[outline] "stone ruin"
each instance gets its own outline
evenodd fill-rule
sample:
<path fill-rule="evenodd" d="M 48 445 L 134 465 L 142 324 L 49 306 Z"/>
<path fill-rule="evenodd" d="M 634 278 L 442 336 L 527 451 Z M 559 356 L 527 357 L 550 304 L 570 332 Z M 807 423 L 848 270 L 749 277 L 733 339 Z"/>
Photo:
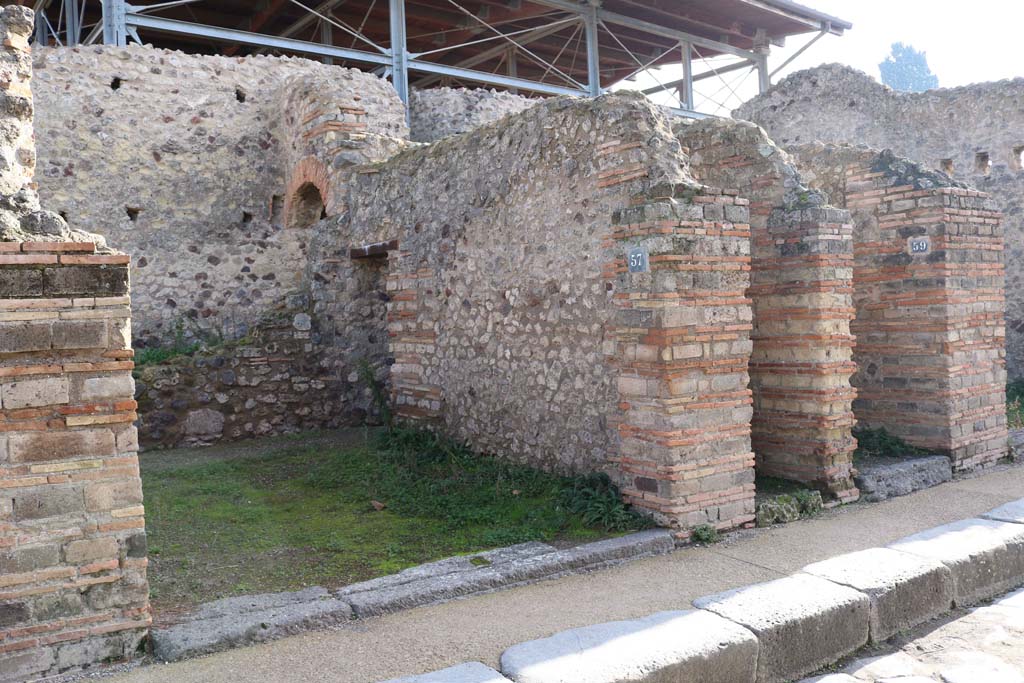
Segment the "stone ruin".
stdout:
<path fill-rule="evenodd" d="M 812 484 L 833 504 L 858 499 L 853 477 L 854 424 L 885 428 L 911 443 L 947 455 L 958 471 L 988 466 L 1006 455 L 1001 215 L 988 195 L 885 151 L 815 145 L 783 151 L 756 125 L 737 121 L 673 122 L 642 97 L 626 93 L 585 100 L 529 100 L 506 94 L 444 89 L 415 93 L 409 114 L 417 140 L 411 140 L 404 107 L 388 84 L 374 75 L 299 59 L 202 57 L 137 46 L 38 50 L 30 95 L 26 10 L 4 10 L 6 91 L 4 205 L 13 207 L 0 247 L 0 405 L 7 423 L 0 444 L 0 670 L 40 676 L 131 653 L 148 625 L 143 514 L 134 421 L 149 446 L 190 444 L 374 421 L 380 408 L 363 380 L 368 370 L 387 391 L 398 419 L 443 430 L 476 450 L 558 472 L 608 471 L 631 503 L 686 540 L 694 527 L 741 528 L 754 520 L 754 470 Z M 131 327 L 142 348 L 204 340 L 209 348 L 138 368 L 133 400 L 127 256 L 111 251 L 95 231 L 132 255 Z M 57 214 L 40 212 L 32 185 L 31 94 L 35 96 L 40 195 Z"/>
<path fill-rule="evenodd" d="M 1024 120 L 1024 78 L 913 93 L 896 92 L 849 66 L 833 64 L 795 73 L 777 84 L 771 91 L 742 105 L 733 116 L 760 124 L 777 143 L 789 149 L 795 146 L 805 150 L 800 159 L 828 152 L 821 145 L 867 145 L 875 149 L 888 149 L 946 174 L 945 183 L 961 182 L 989 194 L 1002 214 L 1006 241 L 1006 368 L 1010 379 L 1024 378 L 1024 165 L 1024 134 L 1018 133 Z M 842 203 L 842 193 L 831 195 Z M 821 174 L 820 164 L 813 173 Z"/>

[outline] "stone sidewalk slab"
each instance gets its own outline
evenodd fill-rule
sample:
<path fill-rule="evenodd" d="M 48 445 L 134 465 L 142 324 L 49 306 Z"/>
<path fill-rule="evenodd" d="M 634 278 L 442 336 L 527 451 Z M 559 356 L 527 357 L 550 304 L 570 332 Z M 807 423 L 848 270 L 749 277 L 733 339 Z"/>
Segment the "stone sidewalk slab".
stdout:
<path fill-rule="evenodd" d="M 694 601 L 694 605 L 720 615 L 752 630 L 760 643 L 756 680 L 760 683 L 773 683 L 791 680 L 810 673 L 855 651 L 868 642 L 870 601 L 867 595 L 809 574 L 798 574 L 780 579 L 700 598 Z"/>
<path fill-rule="evenodd" d="M 673 681 L 699 681 L 703 683 L 754 683 L 758 642 L 750 631 L 726 619 L 706 611 L 690 610 L 658 613 L 641 619 L 605 623 L 561 632 L 550 637 L 518 644 L 505 651 L 501 657 L 501 671 L 517 683 L 617 683 L 621 681 L 658 683 Z"/>
<path fill-rule="evenodd" d="M 979 518 L 973 518 L 941 526 L 912 535 L 890 544 L 889 548 L 943 562 L 952 572 L 954 588 L 954 602 L 956 606 L 970 605 L 1008 591 L 1024 582 L 1024 525 Z"/>
<path fill-rule="evenodd" d="M 939 561 L 886 548 L 875 548 L 844 555 L 809 565 L 803 571 L 839 584 L 846 585 L 867 595 L 870 599 L 870 640 L 877 643 L 886 640 L 900 631 L 905 630 L 943 614 L 951 609 L 953 597 L 953 583 L 951 571 Z"/>
<path fill-rule="evenodd" d="M 509 681 L 498 672 L 478 662 L 470 662 L 437 671 L 415 676 L 392 679 L 383 683 L 509 683 Z"/>

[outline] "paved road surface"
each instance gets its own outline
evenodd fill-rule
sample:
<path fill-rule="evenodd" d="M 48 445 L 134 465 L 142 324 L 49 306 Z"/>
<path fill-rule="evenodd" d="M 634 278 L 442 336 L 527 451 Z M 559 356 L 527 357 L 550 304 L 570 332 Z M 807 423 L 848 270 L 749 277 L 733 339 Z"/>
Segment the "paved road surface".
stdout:
<path fill-rule="evenodd" d="M 922 627 L 898 643 L 899 649 L 886 654 L 860 659 L 840 669 L 842 673 L 807 680 L 819 683 L 1024 683 L 1024 589 L 992 603 Z"/>

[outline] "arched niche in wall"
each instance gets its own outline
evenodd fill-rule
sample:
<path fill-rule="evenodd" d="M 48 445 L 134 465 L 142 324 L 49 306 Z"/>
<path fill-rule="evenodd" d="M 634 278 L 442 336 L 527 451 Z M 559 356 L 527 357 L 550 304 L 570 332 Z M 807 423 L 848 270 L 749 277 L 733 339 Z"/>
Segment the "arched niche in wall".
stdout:
<path fill-rule="evenodd" d="M 285 224 L 286 228 L 307 228 L 318 221 L 335 213 L 330 190 L 331 187 L 327 170 L 323 163 L 314 157 L 306 157 L 299 162 L 293 170 L 289 179 L 284 208 Z"/>

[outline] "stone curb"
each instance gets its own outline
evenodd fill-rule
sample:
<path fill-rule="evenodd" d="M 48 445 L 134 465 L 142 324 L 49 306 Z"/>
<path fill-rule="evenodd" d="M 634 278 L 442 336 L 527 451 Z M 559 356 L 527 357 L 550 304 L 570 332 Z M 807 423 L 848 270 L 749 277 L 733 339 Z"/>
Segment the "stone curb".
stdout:
<path fill-rule="evenodd" d="M 332 597 L 324 588 L 313 588 L 291 593 L 267 594 L 224 599 L 203 605 L 189 621 L 165 629 L 153 628 L 150 635 L 154 656 L 163 661 L 173 661 L 291 635 L 312 629 L 348 622 L 352 617 L 351 607 L 346 603 Z"/>
<path fill-rule="evenodd" d="M 521 643 L 506 650 L 501 657 L 501 669 L 507 677 L 519 683 L 617 683 L 621 681 L 647 680 L 641 676 L 656 677 L 660 681 L 699 681 L 703 683 L 753 683 L 758 655 L 758 641 L 749 630 L 703 609 L 659 613 L 637 620 L 612 622 L 560 632 L 548 638 Z"/>
<path fill-rule="evenodd" d="M 320 587 L 294 592 L 245 596 L 220 600 L 203 605 L 184 622 L 167 628 L 153 628 L 150 635 L 154 656 L 161 661 L 173 661 L 274 639 L 308 630 L 346 623 L 352 619 L 379 615 L 478 593 L 493 591 L 582 571 L 588 571 L 631 560 L 671 552 L 675 547 L 674 535 L 668 530 L 650 530 L 561 550 L 543 543 L 526 543 L 467 556 L 454 557 L 414 567 L 395 574 L 348 586 L 332 593 Z"/>
<path fill-rule="evenodd" d="M 487 566 L 473 566 L 470 570 L 434 575 L 427 575 L 408 582 L 376 585 L 367 590 L 351 587 L 338 592 L 337 596 L 351 605 L 357 617 L 369 617 L 488 591 L 515 586 L 530 581 L 554 578 L 576 571 L 596 569 L 627 560 L 668 553 L 675 548 L 672 532 L 665 530 L 652 530 L 587 544 L 567 549 L 521 556 L 509 561 L 495 562 Z"/>
<path fill-rule="evenodd" d="M 642 619 L 607 623 L 561 632 L 547 638 L 521 643 L 506 650 L 501 657 L 502 678 L 484 679 L 517 683 L 601 683 L 619 681 L 662 683 L 669 680 L 732 681 L 739 683 L 783 683 L 811 674 L 872 642 L 879 642 L 949 612 L 952 608 L 983 600 L 1024 584 L 1024 502 L 1023 498 L 978 517 L 938 527 L 904 538 L 888 546 L 843 555 L 810 565 L 787 577 L 694 600 L 695 611 L 658 613 Z M 401 683 L 429 683 L 461 680 L 453 678 L 410 677 Z M 831 674 L 820 680 L 847 680 Z"/>

